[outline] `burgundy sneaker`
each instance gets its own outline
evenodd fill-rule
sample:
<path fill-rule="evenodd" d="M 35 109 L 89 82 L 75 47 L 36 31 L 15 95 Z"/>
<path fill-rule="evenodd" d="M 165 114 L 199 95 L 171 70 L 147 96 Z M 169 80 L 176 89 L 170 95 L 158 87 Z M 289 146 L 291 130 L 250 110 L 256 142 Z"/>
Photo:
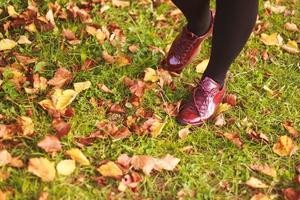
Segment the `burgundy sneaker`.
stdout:
<path fill-rule="evenodd" d="M 212 117 L 222 100 L 225 93 L 225 86 L 222 87 L 221 85 L 217 83 L 209 77 L 205 77 L 205 78 L 201 80 L 199 84 L 194 88 L 193 93 L 187 101 L 182 105 L 178 114 L 176 118 L 179 124 L 184 125 L 200 125 L 211 117 Z"/>
<path fill-rule="evenodd" d="M 176 38 L 172 44 L 167 56 L 162 62 L 162 68 L 171 72 L 179 74 L 183 69 L 183 68 L 189 64 L 198 53 L 200 49 L 201 45 L 201 43 L 211 35 L 213 29 L 214 17 L 214 13 L 215 12 L 211 11 L 211 22 L 208 30 L 204 35 L 200 36 L 198 36 L 188 30 L 187 26 L 184 27 L 182 31 Z"/>

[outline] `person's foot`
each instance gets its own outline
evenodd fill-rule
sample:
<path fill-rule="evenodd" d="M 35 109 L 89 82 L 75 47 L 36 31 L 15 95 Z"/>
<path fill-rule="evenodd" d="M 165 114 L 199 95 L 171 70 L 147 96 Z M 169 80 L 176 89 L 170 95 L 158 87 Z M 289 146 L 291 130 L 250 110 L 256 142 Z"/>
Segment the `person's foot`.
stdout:
<path fill-rule="evenodd" d="M 162 62 L 161 64 L 163 69 L 167 70 L 167 71 L 179 74 L 183 69 L 184 67 L 188 65 L 197 54 L 201 44 L 212 32 L 214 19 L 214 14 L 211 10 L 211 20 L 209 28 L 207 32 L 201 36 L 198 36 L 188 30 L 187 26 L 184 27 L 182 31 L 176 38 L 172 44 L 167 56 Z"/>
<path fill-rule="evenodd" d="M 190 97 L 186 102 L 181 105 L 179 112 L 176 118 L 177 122 L 182 125 L 189 125 L 187 124 L 198 126 L 202 124 L 210 118 L 211 118 L 217 109 L 222 100 L 225 93 L 225 86 L 222 86 L 209 77 L 205 77 L 205 78 L 201 80 L 199 84 L 194 88 L 193 92 Z"/>

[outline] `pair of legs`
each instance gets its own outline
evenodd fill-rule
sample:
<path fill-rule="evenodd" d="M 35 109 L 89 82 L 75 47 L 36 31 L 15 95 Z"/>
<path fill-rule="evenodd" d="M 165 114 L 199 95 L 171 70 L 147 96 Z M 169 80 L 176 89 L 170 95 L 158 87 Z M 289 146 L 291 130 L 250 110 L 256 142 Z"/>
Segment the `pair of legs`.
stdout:
<path fill-rule="evenodd" d="M 203 75 L 203 77 L 209 77 L 220 84 L 223 85 L 228 70 L 231 64 L 241 51 L 249 37 L 256 21 L 258 9 L 258 0 L 216 0 L 216 14 L 214 23 L 210 61 L 206 70 Z M 208 30 L 210 24 L 211 18 L 209 7 L 210 0 L 172 0 L 175 5 L 182 11 L 188 22 L 187 28 L 193 33 L 198 36 L 205 34 Z"/>

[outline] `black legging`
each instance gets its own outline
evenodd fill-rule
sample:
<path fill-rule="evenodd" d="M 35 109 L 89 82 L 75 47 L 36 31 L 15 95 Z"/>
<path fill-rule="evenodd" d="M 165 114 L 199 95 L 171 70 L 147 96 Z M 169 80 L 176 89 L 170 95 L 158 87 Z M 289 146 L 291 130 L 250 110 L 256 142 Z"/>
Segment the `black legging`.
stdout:
<path fill-rule="evenodd" d="M 231 64 L 241 51 L 249 37 L 256 21 L 258 9 L 258 0 L 216 0 L 216 13 L 212 41 L 212 47 L 210 61 L 203 77 L 207 76 L 220 83 L 223 84 L 228 70 Z M 174 4 L 183 12 L 188 22 L 188 29 L 192 32 L 200 36 L 206 32 L 209 26 L 210 20 L 210 15 L 209 6 L 210 0 L 173 0 Z"/>

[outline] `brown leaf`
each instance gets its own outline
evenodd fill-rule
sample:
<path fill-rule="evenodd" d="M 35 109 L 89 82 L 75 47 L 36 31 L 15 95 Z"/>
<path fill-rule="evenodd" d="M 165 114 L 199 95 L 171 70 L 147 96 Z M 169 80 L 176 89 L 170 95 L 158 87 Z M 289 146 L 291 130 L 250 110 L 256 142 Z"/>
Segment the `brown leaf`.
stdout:
<path fill-rule="evenodd" d="M 114 64 L 115 62 L 115 60 L 114 56 L 110 55 L 107 51 L 103 51 L 102 53 L 102 57 L 105 61 L 106 62 L 110 64 Z"/>
<path fill-rule="evenodd" d="M 73 40 L 77 39 L 75 34 L 69 29 L 63 29 L 62 34 L 62 36 L 68 40 Z"/>
<path fill-rule="evenodd" d="M 11 167 L 20 168 L 24 167 L 24 165 L 23 161 L 16 157 L 12 157 L 12 158 L 9 164 Z"/>
<path fill-rule="evenodd" d="M 179 130 L 178 135 L 180 139 L 183 139 L 187 137 L 190 133 L 190 131 L 188 127 L 186 128 L 182 128 L 184 129 Z"/>
<path fill-rule="evenodd" d="M 266 164 L 262 165 L 256 164 L 254 164 L 250 166 L 251 169 L 267 175 L 272 177 L 276 177 L 277 175 L 276 171 L 275 169 L 271 167 Z"/>
<path fill-rule="evenodd" d="M 281 136 L 276 144 L 274 144 L 273 149 L 274 152 L 280 156 L 290 156 L 294 154 L 298 149 L 298 148 L 295 144 L 291 138 L 285 135 L 286 136 Z"/>
<path fill-rule="evenodd" d="M 71 125 L 59 118 L 60 119 L 54 119 L 52 123 L 52 127 L 53 127 L 57 134 L 57 137 L 60 138 L 61 138 L 67 135 L 69 132 L 71 128 Z"/>
<path fill-rule="evenodd" d="M 117 162 L 119 164 L 123 167 L 128 169 L 130 167 L 131 159 L 127 154 L 122 154 L 118 157 Z"/>
<path fill-rule="evenodd" d="M 284 24 L 284 28 L 289 31 L 295 32 L 299 31 L 299 30 L 296 24 L 287 22 L 287 23 Z"/>
<path fill-rule="evenodd" d="M 124 84 L 128 87 L 131 92 L 131 93 L 140 98 L 141 97 L 144 95 L 144 90 L 145 92 L 146 85 L 143 81 L 135 80 L 131 80 L 130 78 L 126 77 L 124 79 Z"/>
<path fill-rule="evenodd" d="M 20 116 L 18 119 L 18 123 L 21 129 L 21 134 L 24 136 L 29 136 L 34 134 L 34 125 L 32 119 L 26 116 Z"/>
<path fill-rule="evenodd" d="M 116 113 L 125 113 L 125 109 L 120 106 L 122 105 L 118 104 L 112 104 L 109 108 L 109 112 Z"/>
<path fill-rule="evenodd" d="M 54 153 L 60 151 L 62 147 L 61 148 L 61 144 L 59 140 L 56 136 L 50 135 L 46 135 L 48 136 L 44 136 L 46 137 L 38 143 L 38 146 L 44 150 L 48 153 Z"/>
<path fill-rule="evenodd" d="M 71 72 L 64 68 L 59 68 L 55 73 L 54 77 L 48 81 L 48 84 L 53 86 L 57 88 L 60 88 L 67 84 L 71 82 L 73 77 Z"/>
<path fill-rule="evenodd" d="M 55 169 L 54 162 L 50 162 L 48 159 L 40 157 L 41 158 L 31 158 L 29 161 L 28 167 L 28 171 L 34 174 L 42 179 L 42 181 L 49 182 L 54 180 L 56 172 Z"/>
<path fill-rule="evenodd" d="M 137 45 L 132 45 L 128 47 L 128 48 L 131 53 L 135 53 L 139 50 L 139 46 Z"/>
<path fill-rule="evenodd" d="M 269 143 L 269 138 L 264 134 L 263 133 L 259 133 L 251 129 L 249 129 L 248 128 L 247 133 L 250 139 L 254 140 L 254 141 L 258 142 L 262 141 L 267 144 Z"/>
<path fill-rule="evenodd" d="M 242 148 L 243 144 L 243 143 L 239 135 L 240 134 L 234 133 L 225 133 L 223 134 L 225 138 L 226 138 L 235 144 L 238 148 Z"/>
<path fill-rule="evenodd" d="M 268 185 L 267 185 L 260 180 L 254 177 L 250 177 L 250 179 L 246 182 L 246 186 L 247 185 L 252 188 L 268 188 Z"/>
<path fill-rule="evenodd" d="M 97 87 L 102 91 L 106 93 L 114 93 L 104 84 L 97 84 Z"/>
<path fill-rule="evenodd" d="M 128 137 L 132 134 L 131 133 L 127 127 L 123 127 L 117 130 L 117 131 L 112 134 L 109 135 L 114 139 L 114 141 L 123 139 Z"/>
<path fill-rule="evenodd" d="M 255 194 L 250 200 L 270 200 L 269 196 L 266 195 L 261 193 L 257 193 L 259 194 Z"/>
<path fill-rule="evenodd" d="M 287 200 L 300 200 L 300 191 L 298 190 L 296 190 L 292 188 L 286 188 L 288 189 L 284 189 L 283 192 L 284 196 L 286 199 Z"/>
<path fill-rule="evenodd" d="M 236 95 L 232 94 L 228 94 L 224 97 L 223 102 L 228 104 L 232 106 L 236 106 L 237 102 L 237 98 Z"/>
<path fill-rule="evenodd" d="M 299 132 L 295 129 L 292 122 L 290 121 L 287 121 L 283 122 L 283 125 L 286 130 L 290 133 L 293 138 L 297 138 L 299 136 Z"/>

